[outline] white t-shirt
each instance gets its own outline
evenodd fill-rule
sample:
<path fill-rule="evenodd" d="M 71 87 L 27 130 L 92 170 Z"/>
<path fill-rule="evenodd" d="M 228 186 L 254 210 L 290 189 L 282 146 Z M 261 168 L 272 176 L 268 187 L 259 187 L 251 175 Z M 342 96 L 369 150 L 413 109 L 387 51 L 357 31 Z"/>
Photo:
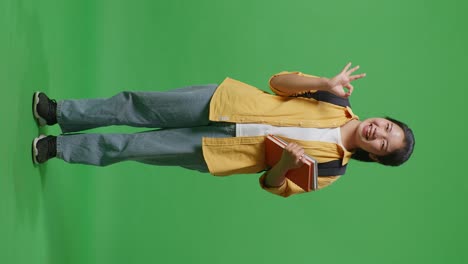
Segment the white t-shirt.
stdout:
<path fill-rule="evenodd" d="M 340 128 L 313 128 L 291 127 L 286 127 L 274 126 L 267 124 L 256 124 L 246 123 L 248 124 L 236 123 L 236 136 L 262 136 L 270 134 L 281 136 L 298 140 L 311 141 L 317 141 L 333 143 L 337 144 L 343 147 L 342 142 Z"/>

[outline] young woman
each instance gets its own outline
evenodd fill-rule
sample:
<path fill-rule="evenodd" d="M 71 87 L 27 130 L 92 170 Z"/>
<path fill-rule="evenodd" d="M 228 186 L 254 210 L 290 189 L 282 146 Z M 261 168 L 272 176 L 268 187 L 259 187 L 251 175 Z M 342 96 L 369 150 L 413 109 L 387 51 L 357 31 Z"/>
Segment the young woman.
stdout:
<path fill-rule="evenodd" d="M 32 145 L 33 159 L 36 164 L 41 164 L 52 158 L 57 157 L 67 162 L 103 166 L 122 161 L 131 160 L 153 165 L 178 166 L 222 176 L 243 173 L 256 173 L 265 171 L 260 178 L 260 185 L 266 190 L 285 197 L 303 192 L 301 188 L 285 177 L 287 171 L 302 165 L 302 157 L 305 152 L 321 163 L 325 163 L 338 160 L 342 165 L 346 165 L 351 157 L 365 161 L 374 161 L 385 165 L 398 166 L 407 160 L 413 151 L 414 139 L 413 133 L 405 124 L 390 118 L 372 118 L 360 121 L 346 103 L 354 88 L 351 83 L 356 80 L 365 77 L 365 74 L 352 75 L 360 66 L 349 69 L 352 63 L 348 63 L 341 72 L 331 79 L 304 74 L 300 72 L 282 72 L 270 78 L 270 86 L 275 96 L 239 81 L 227 78 L 219 85 L 192 86 L 165 92 L 123 92 L 106 99 L 63 100 L 58 102 L 49 99 L 44 93 L 36 92 L 33 99 L 33 111 L 39 125 L 53 125 L 58 123 L 64 133 L 75 132 L 98 127 L 113 125 L 124 125 L 161 129 L 131 134 L 64 134 L 56 137 L 42 135 L 34 140 Z M 266 134 L 274 134 L 290 142 L 278 163 L 270 169 L 265 163 L 264 142 Z M 345 101 L 344 105 L 323 101 L 316 97 L 319 91 L 338 97 Z M 340 175 L 319 175 L 319 188 L 323 188 L 338 179 Z"/>

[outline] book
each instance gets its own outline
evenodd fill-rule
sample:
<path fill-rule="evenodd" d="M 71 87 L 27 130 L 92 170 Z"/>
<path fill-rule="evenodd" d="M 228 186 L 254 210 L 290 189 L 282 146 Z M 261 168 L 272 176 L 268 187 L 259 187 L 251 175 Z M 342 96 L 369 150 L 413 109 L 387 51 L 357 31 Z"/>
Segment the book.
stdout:
<path fill-rule="evenodd" d="M 315 190 L 318 188 L 318 180 L 317 178 L 318 174 L 317 161 L 309 155 L 305 154 L 302 160 L 304 164 L 298 168 L 289 170 L 285 176 L 307 192 Z M 280 138 L 276 136 L 272 135 L 267 135 L 265 142 L 265 152 L 266 164 L 271 167 L 278 163 L 282 155 L 284 149 L 289 143 Z"/>

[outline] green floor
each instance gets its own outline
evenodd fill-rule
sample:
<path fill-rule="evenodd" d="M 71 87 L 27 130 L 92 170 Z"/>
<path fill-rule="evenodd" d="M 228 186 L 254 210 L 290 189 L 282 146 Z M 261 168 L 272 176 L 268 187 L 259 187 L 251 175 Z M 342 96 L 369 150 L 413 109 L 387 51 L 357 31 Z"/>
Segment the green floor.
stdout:
<path fill-rule="evenodd" d="M 468 263 L 467 245 L 468 229 L 467 224 L 468 178 L 465 171 L 466 131 L 465 101 L 467 96 L 466 82 L 468 3 L 456 0 L 440 1 L 251 1 L 184 1 L 0 0 L 0 85 L 1 89 L 0 230 L 0 263 L 16 264 L 23 263 L 294 263 Z M 177 168 L 155 167 L 128 162 L 102 168 L 67 164 L 60 160 L 53 160 L 42 166 L 32 166 L 30 151 L 31 140 L 39 134 L 60 134 L 59 127 L 39 129 L 31 116 L 31 98 L 33 91 L 43 90 L 56 99 L 106 97 L 123 90 L 165 90 L 193 84 L 218 83 L 228 76 L 267 90 L 267 80 L 273 74 L 283 70 L 297 70 L 316 75 L 331 77 L 349 61 L 359 64 L 368 77 L 356 82 L 352 99 L 353 109 L 361 118 L 388 115 L 407 122 L 415 131 L 417 144 L 413 159 L 401 168 L 388 168 L 351 161 L 347 175 L 330 187 L 318 192 L 285 199 L 268 194 L 258 187 L 258 175 L 243 175 L 221 178 Z M 93 132 L 135 132 L 143 129 L 113 127 L 93 130 Z"/>

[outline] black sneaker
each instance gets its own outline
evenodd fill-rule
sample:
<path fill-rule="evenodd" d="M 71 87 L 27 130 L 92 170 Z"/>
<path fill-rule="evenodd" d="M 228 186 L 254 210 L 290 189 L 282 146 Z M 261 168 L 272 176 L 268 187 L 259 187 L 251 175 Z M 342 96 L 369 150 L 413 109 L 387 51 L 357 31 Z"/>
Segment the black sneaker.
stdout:
<path fill-rule="evenodd" d="M 34 139 L 32 144 L 33 162 L 36 164 L 41 164 L 52 158 L 56 157 L 57 148 L 56 143 L 56 136 L 50 136 L 40 135 L 40 136 Z"/>
<path fill-rule="evenodd" d="M 49 99 L 45 93 L 39 92 L 35 92 L 33 98 L 33 113 L 39 125 L 39 126 L 52 125 L 57 124 L 56 112 L 57 104 L 55 100 Z"/>

